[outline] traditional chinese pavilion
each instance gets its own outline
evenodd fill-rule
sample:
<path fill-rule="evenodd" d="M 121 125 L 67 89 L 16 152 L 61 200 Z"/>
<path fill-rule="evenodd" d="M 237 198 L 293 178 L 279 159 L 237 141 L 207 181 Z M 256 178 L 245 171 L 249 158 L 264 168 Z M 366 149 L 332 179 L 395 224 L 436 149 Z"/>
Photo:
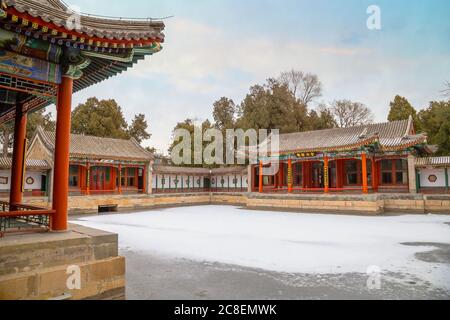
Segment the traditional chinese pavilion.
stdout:
<path fill-rule="evenodd" d="M 11 173 L 10 216 L 39 215 L 51 216 L 51 228 L 59 232 L 67 229 L 70 159 L 69 154 L 70 147 L 71 111 L 72 94 L 127 70 L 140 60 L 161 50 L 161 44 L 164 40 L 164 23 L 150 19 L 136 20 L 115 19 L 81 14 L 71 11 L 61 0 L 2 0 L 0 11 L 0 124 L 14 120 L 14 148 Z M 18 212 L 31 209 L 21 205 L 24 186 L 25 152 L 27 148 L 26 134 L 27 114 L 55 103 L 57 107 L 57 127 L 54 136 L 54 145 L 53 210 L 31 210 L 27 213 Z"/>
<path fill-rule="evenodd" d="M 134 139 L 117 139 L 71 134 L 69 153 L 70 159 L 69 180 L 69 195 L 93 195 L 116 194 L 146 194 L 151 192 L 151 167 L 154 156 L 147 151 Z M 52 163 L 55 150 L 55 132 L 46 131 L 39 127 L 31 141 L 26 157 L 38 163 Z M 51 167 L 49 176 L 53 176 L 53 169 Z M 47 190 L 52 188 L 51 182 Z"/>
<path fill-rule="evenodd" d="M 326 193 L 335 192 L 416 192 L 418 181 L 415 169 L 417 156 L 428 155 L 430 151 L 427 145 L 427 137 L 422 134 L 416 134 L 412 118 L 408 120 L 344 128 L 279 135 L 279 151 L 275 152 L 264 158 L 260 158 L 258 164 L 252 167 L 252 191 L 257 192 L 297 193 L 306 192 Z M 270 145 L 271 137 L 264 144 Z M 270 167 L 278 169 L 271 172 Z"/>

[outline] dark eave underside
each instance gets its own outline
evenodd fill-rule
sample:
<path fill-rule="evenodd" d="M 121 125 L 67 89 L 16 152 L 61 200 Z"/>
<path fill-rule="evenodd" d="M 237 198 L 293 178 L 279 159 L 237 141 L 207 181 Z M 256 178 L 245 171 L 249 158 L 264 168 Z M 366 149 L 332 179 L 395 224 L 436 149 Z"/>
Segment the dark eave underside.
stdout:
<path fill-rule="evenodd" d="M 125 62 L 115 61 L 99 58 L 90 58 L 91 62 L 89 66 L 83 70 L 83 75 L 80 79 L 74 80 L 74 85 L 73 89 L 74 93 L 80 91 L 117 75 L 125 71 L 126 71 L 139 61 L 145 58 L 146 54 L 138 52 L 136 52 L 131 62 Z M 54 103 L 54 101 L 42 100 L 44 99 L 35 96 L 25 107 L 27 112 L 32 112 L 46 107 Z M 14 118 L 15 111 L 13 105 L 9 110 L 0 115 L 0 123 L 4 123 L 10 121 Z"/>

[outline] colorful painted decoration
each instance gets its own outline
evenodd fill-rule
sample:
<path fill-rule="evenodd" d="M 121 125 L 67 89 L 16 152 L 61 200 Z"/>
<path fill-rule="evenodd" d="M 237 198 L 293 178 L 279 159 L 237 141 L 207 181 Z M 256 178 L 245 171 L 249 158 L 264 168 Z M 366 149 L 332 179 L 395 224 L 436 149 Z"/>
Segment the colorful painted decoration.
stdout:
<path fill-rule="evenodd" d="M 7 177 L 0 177 L 0 185 L 7 185 L 9 182 L 9 178 Z"/>
<path fill-rule="evenodd" d="M 26 183 L 29 185 L 33 185 L 35 181 L 34 178 L 30 177 L 29 176 L 26 180 Z"/>
<path fill-rule="evenodd" d="M 300 153 L 297 153 L 296 156 L 298 158 L 313 158 L 318 156 L 319 155 L 315 152 L 304 152 Z"/>
<path fill-rule="evenodd" d="M 22 77 L 30 78 L 36 80 L 49 82 L 58 84 L 61 83 L 61 70 L 59 65 L 53 63 L 38 59 L 21 55 L 17 53 L 0 49 L 0 72 L 6 73 Z"/>
<path fill-rule="evenodd" d="M 430 175 L 428 178 L 429 182 L 432 183 L 436 183 L 438 179 L 436 175 Z"/>
<path fill-rule="evenodd" d="M 60 63 L 60 58 L 62 54 L 62 50 L 61 47 L 42 40 L 33 38 L 29 38 L 23 35 L 8 31 L 4 30 L 0 30 L 0 49 L 4 49 L 10 51 L 33 57 L 38 59 L 45 60 L 56 63 Z"/>

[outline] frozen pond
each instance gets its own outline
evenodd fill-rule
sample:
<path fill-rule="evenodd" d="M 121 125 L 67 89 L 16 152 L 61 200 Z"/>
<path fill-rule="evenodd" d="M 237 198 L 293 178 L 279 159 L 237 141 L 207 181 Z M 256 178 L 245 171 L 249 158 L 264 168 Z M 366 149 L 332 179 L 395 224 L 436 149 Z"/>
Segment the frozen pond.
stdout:
<path fill-rule="evenodd" d="M 199 206 L 153 210 L 148 212 L 82 217 L 75 222 L 85 226 L 101 229 L 119 234 L 121 252 L 131 252 L 135 255 L 156 257 L 164 259 L 182 259 L 199 263 L 207 263 L 257 269 L 279 274 L 337 275 L 348 274 L 366 275 L 368 271 L 380 271 L 382 275 L 406 275 L 416 282 L 420 281 L 435 289 L 450 290 L 450 266 L 448 252 L 450 244 L 450 216 L 430 215 L 410 215 L 377 217 L 313 214 L 302 214 L 247 210 L 236 207 L 222 206 Z"/>

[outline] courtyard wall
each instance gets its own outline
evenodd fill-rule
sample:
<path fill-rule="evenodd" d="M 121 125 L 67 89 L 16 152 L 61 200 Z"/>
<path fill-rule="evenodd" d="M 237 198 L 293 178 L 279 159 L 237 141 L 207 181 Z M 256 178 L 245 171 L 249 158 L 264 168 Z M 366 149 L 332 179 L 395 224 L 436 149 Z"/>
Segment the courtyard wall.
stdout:
<path fill-rule="evenodd" d="M 252 208 L 284 210 L 304 212 L 351 213 L 373 214 L 394 213 L 437 213 L 450 214 L 450 195 L 402 194 L 394 194 L 390 193 L 365 195 L 337 194 L 324 195 L 320 194 L 267 194 L 231 192 L 205 192 L 203 193 L 181 193 L 142 195 L 115 195 L 93 196 L 73 196 L 69 198 L 69 204 L 72 214 L 81 213 L 97 213 L 100 207 L 110 207 L 121 211 L 142 210 L 163 207 L 168 207 L 202 205 L 237 205 Z M 45 197 L 39 198 L 31 197 L 25 199 L 25 203 L 43 207 L 50 207 L 51 203 Z"/>

